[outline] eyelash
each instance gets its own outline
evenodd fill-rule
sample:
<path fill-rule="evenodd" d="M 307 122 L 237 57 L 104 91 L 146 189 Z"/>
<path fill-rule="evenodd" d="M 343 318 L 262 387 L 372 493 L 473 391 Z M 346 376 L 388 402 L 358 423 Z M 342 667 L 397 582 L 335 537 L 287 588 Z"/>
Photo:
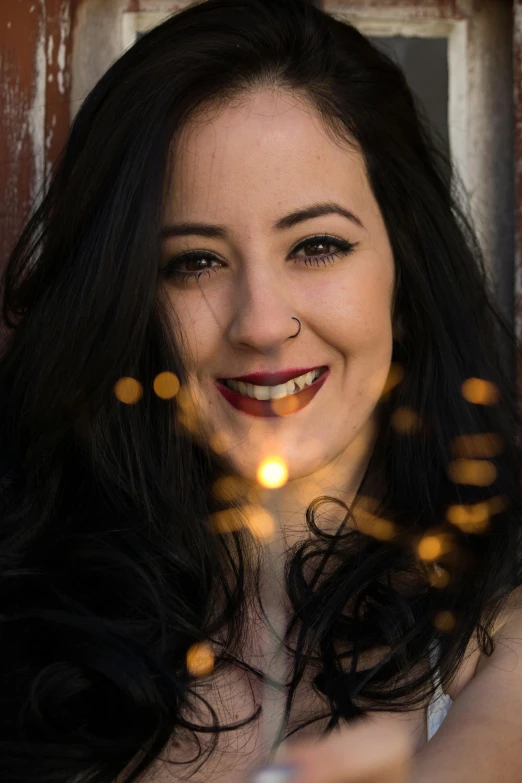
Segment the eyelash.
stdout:
<path fill-rule="evenodd" d="M 324 244 L 333 245 L 338 248 L 335 252 L 316 257 L 312 256 L 293 256 L 293 263 L 303 263 L 308 266 L 315 266 L 331 264 L 338 258 L 351 254 L 359 243 L 352 243 L 327 235 L 316 235 L 300 242 L 293 250 L 293 255 L 308 244 Z M 184 262 L 196 259 L 204 259 L 208 261 L 216 260 L 216 256 L 210 252 L 193 250 L 171 259 L 161 271 L 165 277 L 176 277 L 177 281 L 183 283 L 192 280 L 198 280 L 203 274 L 209 274 L 217 268 L 208 268 L 191 272 L 181 272 L 178 267 Z"/>

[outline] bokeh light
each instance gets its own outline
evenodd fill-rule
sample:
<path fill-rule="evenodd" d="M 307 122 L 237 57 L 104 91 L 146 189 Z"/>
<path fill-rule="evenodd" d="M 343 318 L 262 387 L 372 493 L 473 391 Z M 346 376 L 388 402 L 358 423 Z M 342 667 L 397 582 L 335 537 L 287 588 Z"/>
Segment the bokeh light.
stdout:
<path fill-rule="evenodd" d="M 167 371 L 160 373 L 154 378 L 153 387 L 155 394 L 162 399 L 171 399 L 176 396 L 180 388 L 180 383 L 178 378 L 174 373 Z"/>
<path fill-rule="evenodd" d="M 450 632 L 454 628 L 456 623 L 456 619 L 453 613 L 444 609 L 436 614 L 433 620 L 433 625 L 440 631 L 444 633 Z"/>
<path fill-rule="evenodd" d="M 470 505 L 453 505 L 448 507 L 446 514 L 447 520 L 465 533 L 483 533 L 487 528 L 489 524 L 490 514 L 490 508 L 488 502 L 482 502 Z"/>
<path fill-rule="evenodd" d="M 387 540 L 392 538 L 397 534 L 396 527 L 391 521 L 377 517 L 367 512 L 363 511 L 356 514 L 356 525 L 358 530 L 366 535 L 371 536 L 379 540 Z"/>
<path fill-rule="evenodd" d="M 467 379 L 462 385 L 461 389 L 463 397 L 470 403 L 484 405 L 494 405 L 500 400 L 500 392 L 497 386 L 492 382 L 473 377 Z"/>
<path fill-rule="evenodd" d="M 211 435 L 209 439 L 209 444 L 211 448 L 216 454 L 220 455 L 224 454 L 230 450 L 233 445 L 231 437 L 227 433 L 223 432 L 218 432 Z"/>
<path fill-rule="evenodd" d="M 251 533 L 258 539 L 268 539 L 273 535 L 276 529 L 275 519 L 267 509 L 260 505 L 250 505 L 244 507 L 241 512 L 245 518 L 245 522 Z"/>
<path fill-rule="evenodd" d="M 412 409 L 405 407 L 400 407 L 394 411 L 391 417 L 390 422 L 393 428 L 398 432 L 405 434 L 412 431 L 419 426 L 420 418 L 418 414 Z"/>
<path fill-rule="evenodd" d="M 241 477 L 233 475 L 226 475 L 219 478 L 212 484 L 212 492 L 216 499 L 225 503 L 233 503 L 244 499 L 250 503 L 254 503 L 258 500 L 254 488 L 250 485 Z"/>
<path fill-rule="evenodd" d="M 489 486 L 496 480 L 497 472 L 495 465 L 491 462 L 486 460 L 476 460 L 460 458 L 449 463 L 448 470 L 448 476 L 455 484 L 464 484 L 478 486 Z"/>
<path fill-rule="evenodd" d="M 405 373 L 404 368 L 400 363 L 392 362 L 388 374 L 385 384 L 381 393 L 381 399 L 387 396 L 390 391 L 402 381 Z"/>
<path fill-rule="evenodd" d="M 187 652 L 186 659 L 186 666 L 188 671 L 192 676 L 199 677 L 204 677 L 209 675 L 213 671 L 214 665 L 214 654 L 210 645 L 205 642 L 199 642 L 191 646 Z"/>
<path fill-rule="evenodd" d="M 114 384 L 114 393 L 118 400 L 123 403 L 128 405 L 135 404 L 143 397 L 143 388 L 141 383 L 132 377 L 122 377 Z"/>
<path fill-rule="evenodd" d="M 417 547 L 417 551 L 420 558 L 425 561 L 433 561 L 452 550 L 453 544 L 449 536 L 442 534 L 432 535 L 434 534 L 428 534 L 421 539 Z"/>
<path fill-rule="evenodd" d="M 288 479 L 288 470 L 285 462 L 282 458 L 274 456 L 263 460 L 257 471 L 257 481 L 264 487 L 272 489 L 278 488 L 284 485 Z"/>
<path fill-rule="evenodd" d="M 213 533 L 220 534 L 224 534 L 236 531 L 242 529 L 245 525 L 244 521 L 238 509 L 234 508 L 228 509 L 216 512 L 210 515 L 210 526 Z"/>
<path fill-rule="evenodd" d="M 200 423 L 196 411 L 195 405 L 188 389 L 186 386 L 181 386 L 176 396 L 176 400 L 178 404 L 178 419 L 182 426 L 186 428 L 192 435 L 200 435 Z"/>
<path fill-rule="evenodd" d="M 289 395 L 282 398 L 270 400 L 270 407 L 275 414 L 282 417 L 290 415 L 297 411 L 301 403 L 297 400 L 296 395 Z"/>
<path fill-rule="evenodd" d="M 504 447 L 503 439 L 496 433 L 477 433 L 479 434 L 462 435 L 455 437 L 451 442 L 451 448 L 452 452 L 455 457 L 473 458 L 489 458 L 497 456 L 501 453 Z"/>

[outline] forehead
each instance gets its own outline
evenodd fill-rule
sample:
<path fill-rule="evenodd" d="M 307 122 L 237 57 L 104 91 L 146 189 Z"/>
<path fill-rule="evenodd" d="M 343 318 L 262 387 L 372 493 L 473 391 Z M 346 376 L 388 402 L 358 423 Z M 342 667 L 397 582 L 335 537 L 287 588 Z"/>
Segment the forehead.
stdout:
<path fill-rule="evenodd" d="M 265 90 L 219 110 L 202 111 L 183 128 L 171 153 L 171 176 L 165 207 L 167 217 L 205 217 L 236 224 L 243 219 L 271 223 L 279 215 L 311 201 L 344 199 L 357 200 L 358 209 L 371 208 L 373 204 L 363 157 L 355 145 L 336 141 L 324 126 L 320 118 L 306 102 L 281 91 Z"/>

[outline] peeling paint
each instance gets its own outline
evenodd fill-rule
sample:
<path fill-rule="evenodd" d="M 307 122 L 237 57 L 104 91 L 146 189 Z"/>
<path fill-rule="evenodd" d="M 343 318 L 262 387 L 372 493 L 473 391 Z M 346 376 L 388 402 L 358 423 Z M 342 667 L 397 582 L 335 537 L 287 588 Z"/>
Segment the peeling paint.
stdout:
<path fill-rule="evenodd" d="M 57 64 L 59 69 L 57 75 L 57 81 L 60 94 L 64 94 L 68 86 L 65 81 L 66 55 L 66 42 L 68 39 L 70 32 L 70 19 L 67 6 L 62 6 L 59 23 L 60 27 L 60 41 L 57 53 Z"/>
<path fill-rule="evenodd" d="M 52 65 L 53 59 L 54 40 L 52 35 L 50 35 L 48 40 L 47 55 L 47 61 L 48 65 Z"/>
<path fill-rule="evenodd" d="M 34 160 L 34 178 L 31 184 L 31 203 L 35 206 L 38 195 L 44 179 L 45 162 L 43 153 L 44 145 L 45 110 L 46 92 L 46 78 L 47 74 L 45 48 L 45 22 L 46 18 L 45 7 L 45 0 L 40 0 L 41 14 L 35 51 L 33 91 L 33 100 L 28 114 L 29 128 Z"/>

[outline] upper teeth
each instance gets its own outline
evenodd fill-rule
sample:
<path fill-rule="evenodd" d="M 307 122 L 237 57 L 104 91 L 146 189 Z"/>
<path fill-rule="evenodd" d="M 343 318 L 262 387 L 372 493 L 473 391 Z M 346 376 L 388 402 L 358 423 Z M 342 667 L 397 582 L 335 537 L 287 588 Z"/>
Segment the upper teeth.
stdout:
<path fill-rule="evenodd" d="M 274 386 L 260 386 L 238 381 L 228 380 L 224 382 L 229 388 L 243 395 L 251 397 L 259 400 L 278 399 L 298 392 L 315 381 L 321 373 L 321 369 L 317 369 L 290 380 L 286 383 Z"/>

